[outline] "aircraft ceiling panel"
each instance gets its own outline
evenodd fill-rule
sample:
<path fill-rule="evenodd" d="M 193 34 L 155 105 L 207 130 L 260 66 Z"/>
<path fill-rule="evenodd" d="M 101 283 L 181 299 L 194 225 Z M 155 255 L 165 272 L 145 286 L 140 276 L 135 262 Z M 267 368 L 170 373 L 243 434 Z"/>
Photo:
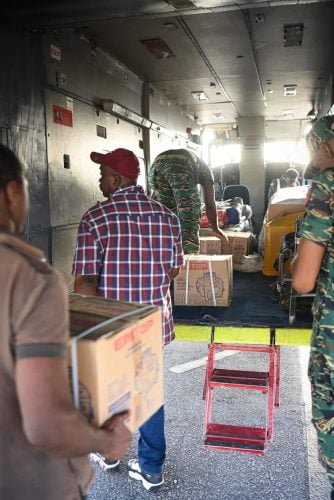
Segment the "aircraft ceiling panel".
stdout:
<path fill-rule="evenodd" d="M 287 112 L 293 110 L 294 118 L 304 119 L 323 92 L 334 64 L 333 57 L 334 33 L 332 26 L 334 15 L 334 1 L 282 0 L 272 1 L 240 0 L 233 3 L 229 0 L 114 0 L 54 0 L 48 3 L 43 0 L 36 0 L 27 3 L 20 0 L 7 1 L 2 13 L 2 21 L 8 17 L 18 25 L 51 25 L 76 26 L 79 31 L 113 56 L 144 80 L 153 84 L 174 103 L 184 107 L 186 113 L 208 123 L 224 119 L 215 117 L 222 115 L 226 122 L 233 122 L 237 116 L 265 116 L 267 120 L 276 120 L 293 123 L 286 119 Z M 148 51 L 141 41 L 161 38 L 175 56 L 158 58 Z M 294 32 L 293 26 L 302 27 L 302 45 L 284 47 L 284 29 L 287 25 Z M 283 85 L 297 84 L 297 97 L 283 97 Z M 193 91 L 204 91 L 209 100 L 197 102 L 192 95 Z"/>
<path fill-rule="evenodd" d="M 164 25 L 172 22 L 176 24 L 175 20 L 168 18 L 162 20 L 158 19 L 146 20 L 118 20 L 91 26 L 84 32 L 118 59 L 123 62 L 133 71 L 146 80 L 152 82 L 164 80 L 177 80 L 191 78 L 209 77 L 210 72 L 191 42 L 180 29 L 173 31 L 168 30 Z M 157 58 L 145 48 L 141 40 L 147 40 L 161 38 L 176 56 Z M 125 37 L 126 43 L 120 43 Z"/>

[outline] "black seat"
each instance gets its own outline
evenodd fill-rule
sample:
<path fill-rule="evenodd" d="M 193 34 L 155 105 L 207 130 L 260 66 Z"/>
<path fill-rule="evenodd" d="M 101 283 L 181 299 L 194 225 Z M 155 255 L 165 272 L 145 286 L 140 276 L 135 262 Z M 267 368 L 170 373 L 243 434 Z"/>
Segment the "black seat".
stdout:
<path fill-rule="evenodd" d="M 246 205 L 250 205 L 250 195 L 248 187 L 244 185 L 229 185 L 224 188 L 223 195 L 223 200 L 225 200 L 232 199 L 237 197 L 242 198 L 244 204 Z"/>

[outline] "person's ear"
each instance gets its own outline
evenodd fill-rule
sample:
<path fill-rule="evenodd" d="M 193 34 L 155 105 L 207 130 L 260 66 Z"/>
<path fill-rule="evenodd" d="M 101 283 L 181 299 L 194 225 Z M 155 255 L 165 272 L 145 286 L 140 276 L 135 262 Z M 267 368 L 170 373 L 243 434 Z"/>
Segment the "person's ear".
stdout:
<path fill-rule="evenodd" d="M 334 151 L 333 151 L 328 143 L 322 143 L 319 148 L 323 154 L 327 159 L 334 157 Z"/>
<path fill-rule="evenodd" d="M 334 159 L 334 139 L 331 139 L 331 140 L 324 144 L 326 146 L 327 154 L 329 158 Z"/>
<path fill-rule="evenodd" d="M 122 180 L 120 175 L 115 173 L 114 175 L 114 172 L 111 176 L 111 181 L 114 187 L 118 188 L 120 185 Z"/>
<path fill-rule="evenodd" d="M 10 211 L 14 210 L 21 206 L 22 200 L 22 195 L 23 185 L 13 180 L 11 180 L 5 185 L 4 190 L 8 207 Z"/>

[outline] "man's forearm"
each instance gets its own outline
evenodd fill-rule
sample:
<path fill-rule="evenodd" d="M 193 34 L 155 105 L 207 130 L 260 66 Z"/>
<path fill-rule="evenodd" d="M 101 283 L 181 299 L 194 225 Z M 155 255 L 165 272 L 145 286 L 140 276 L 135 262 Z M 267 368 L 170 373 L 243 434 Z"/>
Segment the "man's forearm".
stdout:
<path fill-rule="evenodd" d="M 123 441 L 126 448 L 129 444 L 127 441 L 129 432 L 125 429 L 124 432 L 124 438 L 120 439 L 119 434 L 119 430 L 109 431 L 95 428 L 89 424 L 81 414 L 69 406 L 67 411 L 59 412 L 49 423 L 45 428 L 45 432 L 39 430 L 35 435 L 27 436 L 31 443 L 47 452 L 60 457 L 66 457 L 68 458 L 87 455 L 91 452 L 95 451 L 107 456 L 111 459 L 119 459 L 125 451 L 122 450 Z"/>
<path fill-rule="evenodd" d="M 314 288 L 320 268 L 325 249 L 325 247 L 312 241 L 301 238 L 298 251 L 291 264 L 292 280 L 292 287 L 299 293 L 306 293 L 311 292 Z"/>
<path fill-rule="evenodd" d="M 218 229 L 219 226 L 218 225 L 217 214 L 216 207 L 206 207 L 206 214 L 209 222 L 213 230 L 214 229 Z"/>
<path fill-rule="evenodd" d="M 21 413 L 24 432 L 29 442 L 38 448 L 58 456 L 69 457 L 81 456 L 93 451 L 109 455 L 121 453 L 131 437 L 128 431 L 124 426 L 123 422 L 127 415 L 119 416 L 110 423 L 109 421 L 106 430 L 98 429 L 91 426 L 80 412 L 73 406 L 69 389 L 67 363 L 65 359 L 55 358 L 37 358 L 19 358 L 16 367 L 17 390 Z"/>
<path fill-rule="evenodd" d="M 74 287 L 74 291 L 77 293 L 84 295 L 91 295 L 95 296 L 97 295 L 98 283 L 98 276 L 96 275 L 77 275 L 76 277 L 75 275 Z"/>

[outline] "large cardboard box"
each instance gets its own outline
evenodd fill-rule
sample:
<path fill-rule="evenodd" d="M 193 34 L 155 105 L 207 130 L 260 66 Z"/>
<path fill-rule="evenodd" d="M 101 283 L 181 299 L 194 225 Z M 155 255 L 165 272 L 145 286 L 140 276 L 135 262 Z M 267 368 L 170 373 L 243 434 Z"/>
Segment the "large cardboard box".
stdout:
<path fill-rule="evenodd" d="M 248 255 L 249 251 L 249 247 L 252 233 L 250 232 L 242 232 L 224 231 L 227 235 L 229 239 L 229 243 L 222 242 L 222 254 L 231 254 L 233 257 L 233 264 L 242 262 L 242 257 Z"/>
<path fill-rule="evenodd" d="M 134 431 L 159 409 L 163 402 L 162 320 L 160 308 L 152 306 L 113 301 L 107 299 L 70 294 L 70 321 L 71 343 L 69 350 L 69 359 L 74 401 L 92 423 L 99 426 L 111 416 L 130 408 L 129 429 Z"/>
<path fill-rule="evenodd" d="M 266 221 L 268 222 L 276 220 L 281 217 L 291 214 L 303 212 L 305 209 L 304 203 L 279 203 L 277 204 L 272 204 L 268 205 Z"/>
<path fill-rule="evenodd" d="M 209 255 L 220 255 L 221 253 L 221 240 L 216 237 L 213 236 L 209 237 L 200 237 L 200 247 L 199 252 L 200 254 Z"/>
<path fill-rule="evenodd" d="M 174 279 L 174 305 L 203 306 L 229 306 L 231 299 L 233 286 L 232 255 L 219 256 L 199 255 L 185 255 L 185 264 L 181 269 L 180 274 Z"/>

